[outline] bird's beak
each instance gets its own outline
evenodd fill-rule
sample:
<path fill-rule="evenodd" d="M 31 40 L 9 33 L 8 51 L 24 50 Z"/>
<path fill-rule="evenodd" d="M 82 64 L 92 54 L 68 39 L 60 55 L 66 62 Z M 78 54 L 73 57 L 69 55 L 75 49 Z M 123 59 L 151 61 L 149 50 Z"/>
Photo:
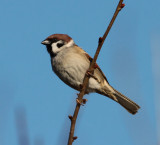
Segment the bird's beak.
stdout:
<path fill-rule="evenodd" d="M 40 43 L 44 45 L 49 45 L 50 43 L 50 41 L 49 40 L 45 40 Z"/>

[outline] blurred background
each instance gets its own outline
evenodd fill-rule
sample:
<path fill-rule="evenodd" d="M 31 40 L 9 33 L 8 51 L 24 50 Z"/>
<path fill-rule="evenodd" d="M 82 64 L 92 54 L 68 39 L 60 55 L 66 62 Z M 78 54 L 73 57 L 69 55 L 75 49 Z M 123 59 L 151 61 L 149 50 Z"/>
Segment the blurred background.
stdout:
<path fill-rule="evenodd" d="M 103 35 L 106 29 L 118 3 L 118 0 L 96 0 L 98 1 L 84 0 L 79 1 L 71 0 L 38 0 L 7 0 L 1 1 L 0 10 L 0 109 L 0 145 L 63 145 L 67 144 L 70 125 L 69 114 L 73 114 L 76 102 L 76 91 L 67 86 L 53 73 L 51 68 L 50 59 L 45 47 L 41 45 L 41 41 L 51 34 L 58 33 L 62 33 L 70 35 L 76 43 L 93 57 L 98 43 L 98 38 Z M 113 101 L 103 96 L 96 94 L 85 95 L 88 100 L 87 104 L 81 108 L 78 118 L 75 134 L 79 138 L 73 143 L 76 145 L 104 145 L 108 144 L 113 145 L 160 145 L 160 99 L 159 97 L 160 91 L 160 17 L 159 0 L 155 0 L 128 1 L 124 0 L 125 7 L 119 14 L 104 44 L 97 61 L 112 86 L 139 104 L 141 108 L 138 113 L 134 116 L 130 114 L 123 108 Z"/>

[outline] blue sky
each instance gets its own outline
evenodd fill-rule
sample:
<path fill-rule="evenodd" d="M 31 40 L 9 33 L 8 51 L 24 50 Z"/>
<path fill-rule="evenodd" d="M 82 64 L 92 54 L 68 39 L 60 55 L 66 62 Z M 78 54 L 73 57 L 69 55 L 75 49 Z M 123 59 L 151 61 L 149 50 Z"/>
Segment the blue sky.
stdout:
<path fill-rule="evenodd" d="M 59 0 L 49 0 L 43 1 L 29 0 L 25 1 L 21 0 L 7 0 L 1 1 L 0 10 L 0 65 L 1 69 L 0 74 L 0 145 L 21 145 L 20 139 L 24 138 L 26 145 L 62 145 L 67 144 L 70 122 L 67 116 L 73 112 L 76 102 L 76 91 L 63 84 L 52 71 L 49 56 L 44 46 L 39 43 L 48 36 L 55 33 L 64 33 L 69 35 L 74 39 L 75 43 L 81 47 L 92 56 L 93 56 L 97 47 L 98 38 L 103 35 L 113 14 L 118 3 L 118 0 L 113 1 L 109 0 L 89 1 Z M 137 115 L 133 116 L 116 103 L 109 99 L 97 94 L 92 94 L 85 96 L 88 100 L 87 104 L 81 108 L 78 118 L 75 134 L 79 138 L 73 143 L 76 145 L 107 145 L 105 144 L 117 145 L 121 144 L 126 145 L 160 145 L 160 126 L 158 122 L 160 121 L 159 93 L 160 79 L 160 28 L 159 10 L 160 0 L 155 0 L 151 1 L 147 0 L 140 1 L 123 1 L 126 5 L 124 9 L 119 14 L 104 44 L 97 61 L 112 86 L 142 106 Z"/>

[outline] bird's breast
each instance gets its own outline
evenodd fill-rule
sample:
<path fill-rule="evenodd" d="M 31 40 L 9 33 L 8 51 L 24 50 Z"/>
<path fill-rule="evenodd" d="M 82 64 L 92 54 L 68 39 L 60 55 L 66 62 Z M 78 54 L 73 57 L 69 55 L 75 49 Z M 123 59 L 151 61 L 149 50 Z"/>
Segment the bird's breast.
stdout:
<path fill-rule="evenodd" d="M 59 54 L 55 57 L 53 57 L 51 61 L 52 65 L 52 68 L 55 73 L 62 79 L 60 80 L 67 81 L 65 80 L 69 81 L 68 80 L 77 82 L 82 83 L 83 81 L 84 76 L 86 72 L 89 67 L 89 62 L 84 59 L 80 54 L 76 53 L 71 53 L 67 52 L 62 54 L 59 55 Z"/>

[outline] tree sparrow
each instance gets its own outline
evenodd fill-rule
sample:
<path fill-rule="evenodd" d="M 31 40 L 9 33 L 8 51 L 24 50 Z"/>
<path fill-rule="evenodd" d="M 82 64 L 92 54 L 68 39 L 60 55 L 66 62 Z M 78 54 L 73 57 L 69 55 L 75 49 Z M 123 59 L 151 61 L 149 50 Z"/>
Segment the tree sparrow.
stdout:
<path fill-rule="evenodd" d="M 81 86 L 83 83 L 84 76 L 88 69 L 90 65 L 90 63 L 92 59 L 85 51 L 75 44 L 72 38 L 65 34 L 53 34 L 45 39 L 45 40 L 41 42 L 42 44 L 46 45 L 47 50 L 50 55 L 51 59 L 52 68 L 53 70 L 60 79 L 69 86 L 79 91 L 81 90 Z M 96 63 L 96 67 L 95 67 L 93 76 L 89 79 L 89 83 L 86 94 L 87 93 L 95 92 L 101 94 L 110 98 L 115 101 L 121 105 L 129 112 L 133 114 L 137 112 L 140 107 L 134 102 L 113 88 L 109 83 L 107 79 L 102 71 L 98 65 Z"/>

